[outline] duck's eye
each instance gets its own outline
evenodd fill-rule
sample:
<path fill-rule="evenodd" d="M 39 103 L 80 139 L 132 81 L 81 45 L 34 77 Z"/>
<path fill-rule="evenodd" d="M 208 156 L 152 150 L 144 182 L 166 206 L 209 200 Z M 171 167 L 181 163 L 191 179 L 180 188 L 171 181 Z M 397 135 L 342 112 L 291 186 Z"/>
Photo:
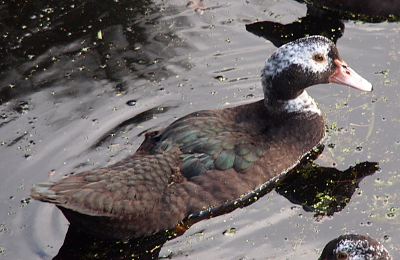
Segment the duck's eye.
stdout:
<path fill-rule="evenodd" d="M 345 260 L 349 258 L 349 256 L 347 252 L 343 251 L 339 252 L 336 256 L 336 259 L 339 260 Z"/>
<path fill-rule="evenodd" d="M 325 58 L 323 54 L 316 54 L 313 56 L 313 60 L 318 61 L 316 62 L 321 62 L 325 61 Z"/>

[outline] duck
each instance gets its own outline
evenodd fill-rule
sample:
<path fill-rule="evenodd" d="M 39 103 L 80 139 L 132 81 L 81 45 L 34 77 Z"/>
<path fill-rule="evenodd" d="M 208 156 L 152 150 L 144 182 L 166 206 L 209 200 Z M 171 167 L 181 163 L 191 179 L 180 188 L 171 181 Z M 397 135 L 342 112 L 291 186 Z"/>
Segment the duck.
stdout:
<path fill-rule="evenodd" d="M 334 239 L 327 244 L 324 249 L 319 259 L 320 260 L 393 260 L 386 248 L 380 243 L 374 239 L 370 237 L 364 235 L 354 234 L 348 234 L 346 235 L 342 235 Z"/>
<path fill-rule="evenodd" d="M 235 200 L 251 192 L 266 183 L 276 180 L 297 164 L 304 155 L 322 141 L 325 131 L 323 117 L 315 102 L 307 93 L 305 89 L 313 85 L 325 83 L 336 83 L 349 86 L 367 92 L 373 90 L 372 84 L 351 69 L 340 56 L 337 48 L 333 42 L 322 36 L 309 36 L 286 44 L 277 49 L 266 61 L 261 71 L 261 76 L 264 98 L 253 103 L 221 109 L 205 110 L 191 113 L 175 121 L 164 129 L 146 133 L 143 142 L 134 154 L 110 166 L 72 174 L 56 182 L 47 182 L 32 186 L 31 197 L 37 200 L 54 204 L 60 209 L 69 222 L 89 234 L 109 239 L 126 240 L 148 236 L 176 227 L 185 217 Z"/>

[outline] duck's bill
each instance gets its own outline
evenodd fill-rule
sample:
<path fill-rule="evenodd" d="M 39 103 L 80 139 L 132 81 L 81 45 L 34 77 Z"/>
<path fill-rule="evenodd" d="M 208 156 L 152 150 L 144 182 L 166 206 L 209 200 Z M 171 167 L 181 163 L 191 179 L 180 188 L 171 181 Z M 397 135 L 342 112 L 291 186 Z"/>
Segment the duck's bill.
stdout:
<path fill-rule="evenodd" d="M 369 91 L 369 92 L 373 91 L 373 87 L 372 84 L 359 75 L 353 70 L 344 62 L 336 59 L 334 62 L 336 64 L 337 68 L 334 74 L 331 75 L 328 80 L 329 82 L 334 83 L 345 85 L 355 88 L 362 91 Z"/>

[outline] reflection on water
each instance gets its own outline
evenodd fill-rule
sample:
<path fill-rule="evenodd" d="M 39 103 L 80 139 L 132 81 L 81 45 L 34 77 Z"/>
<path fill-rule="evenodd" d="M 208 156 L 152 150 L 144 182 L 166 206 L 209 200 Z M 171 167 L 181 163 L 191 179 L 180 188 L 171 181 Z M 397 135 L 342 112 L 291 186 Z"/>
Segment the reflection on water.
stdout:
<path fill-rule="evenodd" d="M 258 36 L 263 37 L 269 40 L 277 47 L 294 40 L 311 35 L 322 35 L 330 39 L 336 43 L 339 38 L 344 34 L 344 25 L 339 16 L 325 11 L 312 8 L 310 13 L 310 7 L 306 16 L 298 19 L 292 23 L 288 24 L 283 24 L 270 21 L 261 21 L 246 25 L 246 30 Z"/>
<path fill-rule="evenodd" d="M 336 43 L 339 38 L 342 37 L 345 28 L 343 20 L 356 20 L 368 22 L 399 21 L 400 10 L 397 10 L 398 5 L 391 0 L 387 0 L 383 7 L 381 1 L 368 1 L 367 6 L 360 2 L 355 4 L 354 1 L 348 1 L 338 5 L 338 2 L 328 0 L 324 1 L 313 1 L 307 2 L 307 15 L 289 24 L 285 24 L 269 21 L 261 21 L 246 25 L 246 29 L 250 32 L 258 36 L 266 38 L 278 47 L 284 44 L 302 37 L 313 35 L 322 35 L 330 39 Z M 350 5 L 348 2 L 352 2 Z"/>
<path fill-rule="evenodd" d="M 341 1 L 331 0 L 295 0 L 297 1 L 311 5 L 318 8 L 332 11 L 337 13 L 341 15 L 343 19 L 347 19 L 358 20 L 366 22 L 398 21 L 400 14 L 400 7 L 398 4 L 397 0 L 369 0 L 367 1 L 361 0 Z"/>
<path fill-rule="evenodd" d="M 374 174 L 378 169 L 378 163 L 364 162 L 356 165 L 344 171 L 340 171 L 334 168 L 326 167 L 317 167 L 315 164 L 308 167 L 298 169 L 296 173 L 288 176 L 283 183 L 276 188 L 277 192 L 288 199 L 295 204 L 301 205 L 305 211 L 313 212 L 315 217 L 321 219 L 325 216 L 333 216 L 335 212 L 339 212 L 344 209 L 346 205 L 350 202 L 352 196 L 358 187 L 359 183 L 367 176 Z"/>
<path fill-rule="evenodd" d="M 174 49 L 181 47 L 185 48 L 185 43 L 159 24 L 158 20 L 161 15 L 158 7 L 149 6 L 149 1 L 111 1 L 104 1 L 100 4 L 92 1 L 62 1 L 54 3 L 23 1 L 11 1 L 4 10 L 5 15 L 2 20 L 2 25 L 4 32 L 7 36 L 7 40 L 1 49 L 2 54 L 5 58 L 1 64 L 0 80 L 3 84 L 0 90 L 0 104 L 30 93 L 60 85 L 67 81 L 84 79 L 97 81 L 106 80 L 113 82 L 116 93 L 125 93 L 132 87 L 130 81 L 140 79 L 158 81 L 163 78 L 171 76 L 171 72 L 164 68 L 165 61 L 175 56 Z M 72 85 L 71 89 L 64 89 L 64 93 L 73 93 L 76 87 Z M 187 64 L 177 62 L 175 66 L 187 66 Z"/>

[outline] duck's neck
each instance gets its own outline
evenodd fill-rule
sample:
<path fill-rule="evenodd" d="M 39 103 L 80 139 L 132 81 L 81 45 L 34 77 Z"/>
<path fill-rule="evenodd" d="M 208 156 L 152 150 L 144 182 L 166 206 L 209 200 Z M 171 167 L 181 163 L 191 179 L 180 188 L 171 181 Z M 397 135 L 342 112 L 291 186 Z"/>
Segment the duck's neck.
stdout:
<path fill-rule="evenodd" d="M 297 97 L 290 99 L 284 100 L 276 98 L 270 92 L 264 93 L 264 102 L 266 107 L 270 109 L 275 110 L 278 112 L 296 113 L 304 115 L 308 115 L 317 114 L 321 115 L 321 112 L 312 98 L 308 94 L 304 89 Z"/>

